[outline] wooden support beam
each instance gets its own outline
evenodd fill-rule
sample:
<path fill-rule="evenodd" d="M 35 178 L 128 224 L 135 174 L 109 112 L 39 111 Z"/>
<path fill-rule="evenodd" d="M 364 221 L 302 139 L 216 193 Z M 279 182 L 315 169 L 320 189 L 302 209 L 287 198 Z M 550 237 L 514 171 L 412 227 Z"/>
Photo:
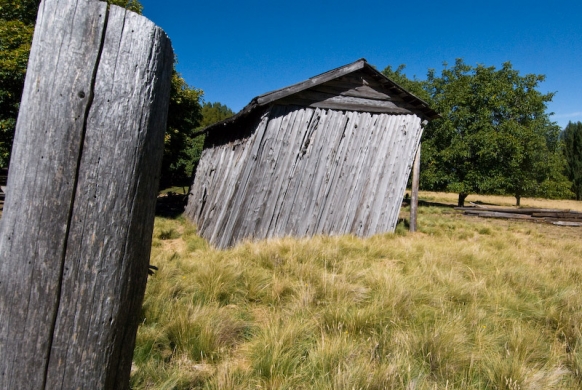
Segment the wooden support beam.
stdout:
<path fill-rule="evenodd" d="M 418 200 L 419 185 L 420 169 L 420 162 L 421 144 L 419 143 L 414 162 L 413 168 L 412 189 L 410 211 L 410 222 L 409 231 L 414 233 L 417 229 Z"/>
<path fill-rule="evenodd" d="M 157 189 L 168 108 L 173 57 L 170 41 L 162 30 L 143 17 L 116 6 L 92 0 L 43 0 L 40 4 L 13 147 L 5 208 L 0 224 L 0 389 L 127 389 L 140 310 L 146 284 Z"/>

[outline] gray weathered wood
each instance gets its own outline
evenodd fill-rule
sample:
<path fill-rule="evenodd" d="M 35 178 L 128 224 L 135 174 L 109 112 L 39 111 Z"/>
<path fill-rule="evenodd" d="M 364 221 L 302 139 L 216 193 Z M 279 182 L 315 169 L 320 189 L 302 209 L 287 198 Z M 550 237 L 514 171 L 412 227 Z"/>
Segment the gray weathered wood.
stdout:
<path fill-rule="evenodd" d="M 412 113 L 411 111 L 405 108 L 398 107 L 391 105 L 391 102 L 382 102 L 377 100 L 367 101 L 358 101 L 345 99 L 345 100 L 338 99 L 317 101 L 317 100 L 299 96 L 292 96 L 281 100 L 282 104 L 302 106 L 317 108 L 366 112 L 381 113 L 394 114 L 402 114 L 407 115 Z"/>
<path fill-rule="evenodd" d="M 357 86 L 351 85 L 348 87 L 336 86 L 331 82 L 314 87 L 309 90 L 335 95 L 348 96 L 355 97 L 379 100 L 388 101 L 393 99 L 390 96 L 382 92 L 378 91 L 367 85 Z"/>
<path fill-rule="evenodd" d="M 0 224 L 0 389 L 47 389 L 72 388 L 105 389 L 127 388 L 133 348 L 146 281 L 157 185 L 162 152 L 173 57 L 170 42 L 162 31 L 144 18 L 113 5 L 108 13 L 106 3 L 87 0 L 44 0 L 40 6 L 16 133 L 8 183 L 10 189 Z"/>
<path fill-rule="evenodd" d="M 455 207 L 454 210 L 469 211 L 479 211 L 477 210 L 486 211 L 503 212 L 519 214 L 547 213 L 564 213 L 582 215 L 582 213 L 574 211 L 569 210 L 553 209 L 525 208 L 506 207 L 492 206 L 485 206 L 480 205 L 473 207 Z"/>
<path fill-rule="evenodd" d="M 536 222 L 545 222 L 549 223 L 558 222 L 570 223 L 571 222 L 575 224 L 582 222 L 582 213 L 570 210 L 523 208 L 510 208 L 483 206 L 479 205 L 478 207 L 457 207 L 454 209 L 464 211 L 465 215 L 484 217 L 492 217 L 524 220 Z M 572 227 L 577 225 L 568 225 Z M 563 226 L 568 226 L 567 224 Z"/>
<path fill-rule="evenodd" d="M 263 95 L 258 98 L 258 104 L 267 104 L 284 97 L 314 86 L 324 83 L 327 81 L 363 68 L 366 64 L 365 60 L 361 59 L 347 66 L 341 67 L 311 78 L 301 83 L 295 84 L 289 87 L 269 93 Z"/>
<path fill-rule="evenodd" d="M 228 247 L 244 239 L 351 233 L 363 236 L 394 230 L 406 184 L 422 131 L 421 120 L 439 116 L 423 102 L 407 92 L 373 68 L 362 59 L 291 86 L 259 96 L 232 118 L 206 129 L 205 149 L 196 173 L 185 214 L 198 225 L 200 233 L 218 247 Z"/>
<path fill-rule="evenodd" d="M 397 220 L 401 201 L 421 134 L 420 118 L 413 115 L 402 116 L 283 106 L 276 105 L 268 112 L 252 135 L 238 146 L 227 144 L 206 149 L 197 170 L 186 212 L 187 216 L 198 224 L 200 233 L 218 247 L 227 247 L 243 240 L 287 236 L 308 236 L 316 234 L 341 234 L 352 233 L 364 236 L 393 230 Z M 224 162 L 240 158 L 237 169 Z M 241 148 L 247 152 L 240 154 Z"/>
<path fill-rule="evenodd" d="M 420 177 L 420 159 L 421 147 L 420 143 L 416 154 L 413 167 L 412 185 L 411 194 L 410 215 L 410 219 L 409 230 L 412 232 L 416 232 L 417 226 L 418 204 L 419 181 Z"/>
<path fill-rule="evenodd" d="M 560 221 L 555 221 L 550 223 L 560 226 L 578 227 L 582 227 L 582 222 L 578 222 Z"/>
<path fill-rule="evenodd" d="M 487 211 L 489 212 L 481 211 L 471 211 L 469 210 L 464 212 L 467 214 L 481 217 L 498 218 L 502 218 L 523 219 L 529 219 L 533 218 L 530 215 L 513 213 Z"/>

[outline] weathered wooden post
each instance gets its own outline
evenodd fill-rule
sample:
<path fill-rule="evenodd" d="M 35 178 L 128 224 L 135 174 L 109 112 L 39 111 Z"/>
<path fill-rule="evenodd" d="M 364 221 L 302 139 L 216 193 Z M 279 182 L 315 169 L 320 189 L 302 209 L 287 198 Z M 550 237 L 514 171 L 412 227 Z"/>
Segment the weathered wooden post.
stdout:
<path fill-rule="evenodd" d="M 421 144 L 419 143 L 414 162 L 413 167 L 412 187 L 411 192 L 410 219 L 409 232 L 415 232 L 417 227 L 418 201 L 419 184 L 420 170 L 420 162 Z"/>
<path fill-rule="evenodd" d="M 162 154 L 173 60 L 171 45 L 164 32 L 141 16 L 96 0 L 43 0 L 40 6 L 13 148 L 6 203 L 0 225 L 0 389 L 123 389 L 128 387 L 132 355 L 147 275 L 157 187 Z"/>

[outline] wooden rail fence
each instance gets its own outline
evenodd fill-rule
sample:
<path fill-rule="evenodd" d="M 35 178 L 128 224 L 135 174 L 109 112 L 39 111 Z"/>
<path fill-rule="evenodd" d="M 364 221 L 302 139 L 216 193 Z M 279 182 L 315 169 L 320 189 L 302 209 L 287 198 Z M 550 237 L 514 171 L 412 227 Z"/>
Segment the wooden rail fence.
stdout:
<path fill-rule="evenodd" d="M 477 207 L 457 207 L 454 209 L 462 211 L 467 215 L 472 216 L 488 218 L 496 218 L 522 220 L 533 222 L 541 222 L 550 223 L 556 225 L 582 227 L 582 212 L 568 210 L 556 209 L 522 208 L 487 207 L 479 206 Z"/>

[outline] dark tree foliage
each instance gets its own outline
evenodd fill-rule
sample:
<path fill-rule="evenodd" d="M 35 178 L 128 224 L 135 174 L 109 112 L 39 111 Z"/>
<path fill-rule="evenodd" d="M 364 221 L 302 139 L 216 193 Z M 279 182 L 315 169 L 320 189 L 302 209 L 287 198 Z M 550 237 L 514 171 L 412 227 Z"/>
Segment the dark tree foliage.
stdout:
<path fill-rule="evenodd" d="M 165 137 L 165 146 L 160 183 L 161 189 L 173 186 L 188 186 L 192 171 L 192 165 L 189 150 L 194 147 L 195 143 L 193 136 L 200 123 L 201 117 L 201 107 L 200 102 L 203 92 L 197 89 L 189 87 L 180 74 L 174 71 L 172 77 L 171 93 L 168 117 L 167 131 Z"/>
<path fill-rule="evenodd" d="M 569 179 L 572 183 L 572 191 L 578 201 L 582 200 L 582 122 L 577 122 L 575 123 L 569 122 L 562 134 L 562 138 L 564 143 L 564 155 L 567 162 L 566 169 L 566 173 Z"/>
<path fill-rule="evenodd" d="M 0 0 L 0 167 L 8 166 L 14 133 L 24 82 L 36 16 L 39 0 L 32 1 L 10 0 Z"/>
<path fill-rule="evenodd" d="M 30 48 L 40 0 L 0 0 L 0 168 L 8 165 L 23 87 Z M 161 186 L 180 185 L 188 181 L 192 165 L 188 157 L 188 148 L 193 147 L 192 133 L 199 125 L 201 91 L 189 87 L 179 74 L 174 71 L 172 79 L 171 97 L 161 180 Z M 136 0 L 107 0 L 109 4 L 118 5 L 141 15 L 144 6 Z"/>
<path fill-rule="evenodd" d="M 143 8 L 142 4 L 137 0 L 107 0 L 108 4 L 111 4 L 116 5 L 122 7 L 139 14 L 142 14 Z"/>
<path fill-rule="evenodd" d="M 36 20 L 36 16 L 40 2 L 40 0 L 0 0 L 0 19 L 5 20 L 18 21 L 30 25 L 34 25 Z"/>
<path fill-rule="evenodd" d="M 0 167 L 8 166 L 19 108 L 22 95 L 29 53 L 40 0 L 0 0 Z M 143 6 L 136 0 L 109 0 L 108 3 L 119 5 L 137 13 L 141 13 Z"/>
<path fill-rule="evenodd" d="M 235 113 L 228 107 L 218 102 L 211 103 L 206 101 L 202 106 L 200 112 L 201 118 L 197 132 L 213 124 L 231 117 Z M 190 178 L 194 174 L 202 153 L 205 138 L 204 134 L 198 133 L 198 135 L 189 142 L 185 150 L 187 158 L 185 161 L 185 172 L 190 174 Z M 191 179 L 188 183 L 191 184 Z"/>
<path fill-rule="evenodd" d="M 218 102 L 211 103 L 206 101 L 202 106 L 201 111 L 202 119 L 200 123 L 200 129 L 204 128 L 228 118 L 234 115 L 234 112 L 228 107 Z"/>

